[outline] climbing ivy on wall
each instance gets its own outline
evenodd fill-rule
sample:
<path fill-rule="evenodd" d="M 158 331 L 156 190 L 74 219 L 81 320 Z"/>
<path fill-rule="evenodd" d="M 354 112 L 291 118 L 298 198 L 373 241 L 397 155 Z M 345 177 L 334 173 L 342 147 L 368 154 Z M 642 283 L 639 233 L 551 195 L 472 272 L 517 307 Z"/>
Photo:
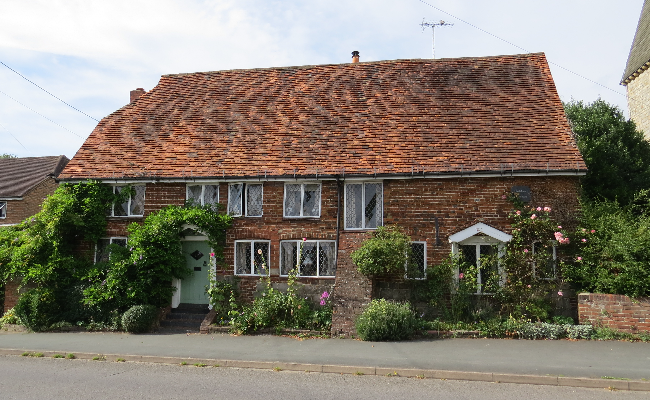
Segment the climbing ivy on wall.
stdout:
<path fill-rule="evenodd" d="M 147 216 L 142 223 L 133 223 L 128 228 L 128 244 L 126 248 L 115 245 L 109 246 L 109 261 L 94 264 L 92 251 L 82 255 L 80 251 L 83 241 L 93 244 L 106 233 L 106 212 L 112 205 L 122 203 L 130 191 L 114 194 L 109 186 L 93 181 L 76 184 L 63 184 L 44 202 L 42 211 L 15 226 L 0 228 L 0 286 L 11 279 L 19 279 L 25 284 L 35 284 L 41 290 L 46 289 L 50 300 L 57 303 L 48 310 L 58 310 L 58 315 L 48 318 L 55 322 L 107 322 L 136 304 L 168 305 L 174 290 L 171 284 L 172 278 L 183 278 L 188 273 L 181 251 L 181 237 L 184 224 L 193 225 L 206 235 L 218 258 L 222 255 L 226 229 L 231 226 L 231 218 L 214 206 L 198 207 L 191 205 L 182 207 L 171 206 Z"/>

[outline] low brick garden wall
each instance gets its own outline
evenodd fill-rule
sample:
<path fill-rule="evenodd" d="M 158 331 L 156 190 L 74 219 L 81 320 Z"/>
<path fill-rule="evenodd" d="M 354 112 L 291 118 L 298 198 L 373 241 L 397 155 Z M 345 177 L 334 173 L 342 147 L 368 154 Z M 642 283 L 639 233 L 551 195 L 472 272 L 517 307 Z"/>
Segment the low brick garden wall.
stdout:
<path fill-rule="evenodd" d="M 578 295 L 578 311 L 580 324 L 591 324 L 595 326 L 607 327 L 621 331 L 632 333 L 645 332 L 650 332 L 650 298 L 645 297 L 632 299 L 622 295 L 583 293 Z"/>

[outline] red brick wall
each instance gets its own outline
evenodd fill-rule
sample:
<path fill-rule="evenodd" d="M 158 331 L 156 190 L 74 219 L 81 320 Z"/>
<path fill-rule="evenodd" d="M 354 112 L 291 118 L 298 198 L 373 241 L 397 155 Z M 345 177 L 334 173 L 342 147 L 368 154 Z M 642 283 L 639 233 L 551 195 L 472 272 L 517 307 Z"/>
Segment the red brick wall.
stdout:
<path fill-rule="evenodd" d="M 650 332 L 650 298 L 642 298 L 632 299 L 624 295 L 602 294 L 582 293 L 578 295 L 578 308 L 579 320 L 581 324 L 591 324 L 597 326 L 607 327 L 626 332 L 637 333 L 641 331 Z"/>
<path fill-rule="evenodd" d="M 14 307 L 17 303 L 21 295 L 30 289 L 35 287 L 35 285 L 28 284 L 19 291 L 18 288 L 20 284 L 20 280 L 11 280 L 6 283 L 5 287 L 5 291 L 4 308 L 3 313 Z"/>
<path fill-rule="evenodd" d="M 517 177 L 384 180 L 384 224 L 399 224 L 413 240 L 427 242 L 427 265 L 439 262 L 450 254 L 449 236 L 480 221 L 503 231 L 509 232 L 507 216 L 512 206 L 503 196 L 510 192 L 512 186 L 530 186 L 532 194 L 531 206 L 551 206 L 552 213 L 561 223 L 570 227 L 577 215 L 579 182 L 577 176 L 557 177 L 538 176 L 534 177 Z M 273 284 L 280 287 L 286 283 L 286 278 L 279 277 L 280 240 L 302 238 L 332 240 L 337 239 L 337 183 L 333 181 L 322 181 L 321 217 L 317 219 L 287 219 L 283 217 L 284 182 L 263 182 L 263 217 L 236 217 L 232 229 L 228 230 L 224 265 L 219 266 L 218 275 L 230 275 L 234 274 L 234 241 L 245 239 L 271 240 L 269 263 Z M 325 288 L 334 286 L 334 312 L 332 333 L 337 334 L 353 334 L 355 318 L 372 298 L 372 282 L 357 272 L 349 256 L 372 231 L 347 231 L 343 229 L 344 203 L 341 194 L 340 225 L 336 279 L 326 278 L 304 278 L 299 281 L 307 286 L 303 289 L 313 297 Z M 183 204 L 185 200 L 185 183 L 147 184 L 145 211 L 146 215 L 169 204 Z M 143 218 L 110 218 L 107 236 L 125 236 L 127 224 Z M 241 277 L 240 283 L 243 298 L 250 301 L 259 284 L 259 277 Z M 220 202 L 227 207 L 228 184 L 220 184 Z M 436 217 L 439 230 L 436 242 Z"/>
<path fill-rule="evenodd" d="M 42 204 L 46 197 L 54 192 L 58 185 L 53 178 L 48 177 L 25 194 L 22 200 L 11 200 L 7 201 L 7 207 L 6 218 L 0 220 L 0 224 L 16 224 L 33 215 L 39 212 Z"/>

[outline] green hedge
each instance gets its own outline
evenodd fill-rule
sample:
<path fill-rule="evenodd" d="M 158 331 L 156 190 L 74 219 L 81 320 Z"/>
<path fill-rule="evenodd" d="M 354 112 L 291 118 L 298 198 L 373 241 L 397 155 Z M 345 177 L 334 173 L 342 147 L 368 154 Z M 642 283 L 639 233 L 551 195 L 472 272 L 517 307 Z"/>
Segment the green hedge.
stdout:
<path fill-rule="evenodd" d="M 158 317 L 158 308 L 152 305 L 137 305 L 132 307 L 123 314 L 122 319 L 122 326 L 125 331 L 133 333 L 145 333 L 151 330 Z"/>
<path fill-rule="evenodd" d="M 361 340 L 368 341 L 403 340 L 411 337 L 418 327 L 418 321 L 409 303 L 399 303 L 388 301 L 384 299 L 373 300 L 363 312 L 356 320 L 356 328 L 358 336 Z"/>

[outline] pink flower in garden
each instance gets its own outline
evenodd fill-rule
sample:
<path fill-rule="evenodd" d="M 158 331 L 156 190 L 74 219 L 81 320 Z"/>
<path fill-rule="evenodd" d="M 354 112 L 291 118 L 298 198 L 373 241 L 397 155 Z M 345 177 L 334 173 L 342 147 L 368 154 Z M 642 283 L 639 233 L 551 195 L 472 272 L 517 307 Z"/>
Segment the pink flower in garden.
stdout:
<path fill-rule="evenodd" d="M 537 218 L 536 214 L 532 214 L 532 216 L 530 218 L 534 220 L 536 218 Z"/>
<path fill-rule="evenodd" d="M 308 238 L 304 237 L 302 238 L 303 242 L 306 242 L 308 240 L 306 239 Z"/>
<path fill-rule="evenodd" d="M 584 238 L 580 240 L 583 242 L 583 243 L 588 241 L 587 240 L 587 239 Z"/>
<path fill-rule="evenodd" d="M 561 291 L 556 292 L 558 293 L 558 296 L 563 296 L 563 292 Z"/>
<path fill-rule="evenodd" d="M 325 297 L 325 299 L 329 297 L 329 293 L 326 291 L 322 293 L 321 298 L 322 299 L 324 299 Z"/>
<path fill-rule="evenodd" d="M 582 257 L 578 256 L 577 259 L 577 261 L 582 261 Z"/>
<path fill-rule="evenodd" d="M 521 215 L 521 211 L 519 210 L 517 210 L 516 213 L 516 215 Z"/>
<path fill-rule="evenodd" d="M 459 275 L 459 279 L 463 279 L 464 277 L 464 273 L 460 273 Z"/>
<path fill-rule="evenodd" d="M 326 304 L 325 298 L 324 300 L 323 298 L 320 302 L 320 305 L 323 306 Z"/>
<path fill-rule="evenodd" d="M 501 198 L 505 200 L 506 198 L 507 200 L 507 196 L 506 195 L 502 195 L 502 197 Z"/>
<path fill-rule="evenodd" d="M 524 249 L 524 253 L 528 253 L 529 250 L 528 249 Z"/>
<path fill-rule="evenodd" d="M 545 207 L 544 206 L 543 211 L 548 212 L 552 211 L 551 210 L 551 208 L 549 207 Z"/>
<path fill-rule="evenodd" d="M 556 228 L 561 229 L 562 229 L 562 226 L 557 225 L 559 226 Z"/>
<path fill-rule="evenodd" d="M 213 251 L 211 254 L 210 252 L 210 257 L 214 257 L 215 255 L 215 254 Z"/>
<path fill-rule="evenodd" d="M 595 233 L 595 229 L 594 231 L 593 229 L 589 232 L 594 233 Z"/>
<path fill-rule="evenodd" d="M 542 207 L 538 207 L 537 206 L 536 211 L 542 211 Z"/>
<path fill-rule="evenodd" d="M 258 251 L 257 251 L 259 255 L 262 255 L 262 249 L 258 249 Z"/>
<path fill-rule="evenodd" d="M 531 287 L 530 283 L 528 286 L 527 284 L 527 288 L 531 288 Z"/>
<path fill-rule="evenodd" d="M 555 232 L 554 235 L 556 240 L 560 241 L 563 240 L 563 234 L 560 232 Z"/>

